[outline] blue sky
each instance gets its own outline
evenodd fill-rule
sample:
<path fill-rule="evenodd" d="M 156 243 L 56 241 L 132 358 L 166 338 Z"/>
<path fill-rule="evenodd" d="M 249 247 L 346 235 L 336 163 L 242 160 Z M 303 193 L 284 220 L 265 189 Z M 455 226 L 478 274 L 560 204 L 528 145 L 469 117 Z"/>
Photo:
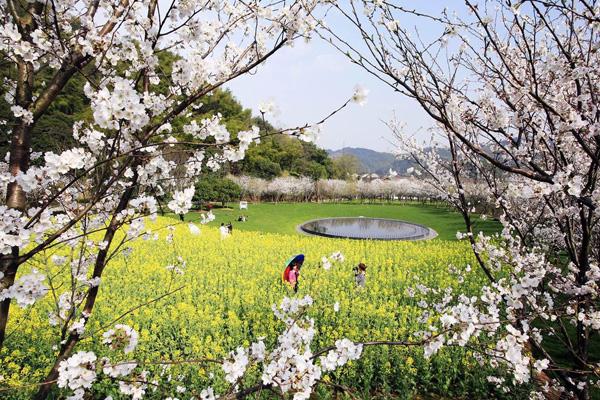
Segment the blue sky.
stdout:
<path fill-rule="evenodd" d="M 360 68 L 352 64 L 334 48 L 316 37 L 310 43 L 298 42 L 292 47 L 287 47 L 276 54 L 253 75 L 240 77 L 229 85 L 235 96 L 258 116 L 258 104 L 265 100 L 272 100 L 278 107 L 278 114 L 268 119 L 279 127 L 288 127 L 318 121 L 350 97 L 355 86 L 359 84 L 369 90 L 368 102 L 363 106 L 352 104 L 328 121 L 324 126 L 318 145 L 328 149 L 338 149 L 344 147 L 363 147 L 381 151 L 392 151 L 394 139 L 392 134 L 382 121 L 390 121 L 395 111 L 396 117 L 407 124 L 406 131 L 423 139 L 429 136 L 426 129 L 433 124 L 422 110 L 412 101 L 393 91 Z M 429 37 L 442 27 L 430 28 L 420 19 L 406 16 L 402 21 L 405 26 L 419 25 L 419 33 Z M 331 27 L 351 38 L 353 43 L 357 43 L 354 33 L 339 20 L 334 20 L 329 23 Z M 457 1 L 444 2 L 439 0 L 428 3 L 426 11 L 433 12 L 447 6 L 459 6 Z"/>

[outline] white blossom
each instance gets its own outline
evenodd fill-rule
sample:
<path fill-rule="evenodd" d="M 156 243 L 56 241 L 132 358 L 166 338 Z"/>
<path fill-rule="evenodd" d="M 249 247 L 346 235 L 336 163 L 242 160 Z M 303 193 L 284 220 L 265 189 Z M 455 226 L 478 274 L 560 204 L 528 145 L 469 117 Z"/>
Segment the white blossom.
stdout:
<path fill-rule="evenodd" d="M 207 387 L 209 388 L 203 389 L 200 393 L 200 400 L 216 400 L 217 398 L 215 395 L 213 390 L 212 387 Z"/>
<path fill-rule="evenodd" d="M 339 251 L 332 253 L 330 256 L 331 259 L 339 262 L 343 262 L 345 258 L 343 254 L 340 252 Z"/>
<path fill-rule="evenodd" d="M 116 324 L 114 328 L 107 331 L 103 333 L 103 343 L 109 345 L 112 349 L 122 347 L 125 354 L 132 352 L 137 346 L 139 339 L 139 335 L 134 329 L 127 325 L 121 324 Z"/>
<path fill-rule="evenodd" d="M 252 343 L 250 351 L 250 354 L 253 360 L 259 361 L 263 361 L 265 357 L 266 346 L 262 340 L 257 341 L 259 342 Z"/>
<path fill-rule="evenodd" d="M 313 143 L 317 141 L 320 133 L 321 131 L 321 126 L 319 125 L 314 125 L 316 126 L 311 126 L 300 129 L 298 133 L 298 138 L 303 141 L 306 142 L 311 142 Z"/>
<path fill-rule="evenodd" d="M 34 121 L 32 112 L 20 106 L 16 105 L 10 107 L 13 114 L 16 118 L 21 118 L 26 125 L 31 125 Z"/>
<path fill-rule="evenodd" d="M 536 360 L 534 364 L 534 369 L 535 369 L 539 372 L 548 368 L 549 364 L 549 360 L 545 359 L 541 360 Z"/>
<path fill-rule="evenodd" d="M 192 223 L 189 223 L 188 226 L 189 230 L 192 235 L 198 235 L 201 233 L 200 228 L 196 225 Z"/>
<path fill-rule="evenodd" d="M 330 371 L 344 365 L 349 361 L 359 359 L 362 352 L 362 344 L 356 344 L 348 339 L 342 339 L 335 342 L 335 349 L 328 352 L 326 356 L 321 356 L 321 364 L 324 371 Z"/>
<path fill-rule="evenodd" d="M 201 214 L 201 224 L 206 224 L 210 222 L 215 220 L 216 216 L 211 212 L 213 211 L 209 211 L 206 213 Z"/>
<path fill-rule="evenodd" d="M 22 307 L 26 307 L 34 304 L 37 300 L 46 295 L 48 289 L 44 284 L 46 277 L 35 269 L 33 269 L 31 273 L 20 277 L 15 283 L 8 288 L 0 291 L 0 301 L 8 298 L 16 300 L 17 304 Z"/>
<path fill-rule="evenodd" d="M 228 359 L 223 362 L 222 368 L 225 373 L 225 378 L 229 383 L 234 383 L 240 378 L 244 375 L 247 366 L 249 362 L 248 355 L 246 351 L 243 347 L 238 347 L 235 352 L 231 352 Z"/>
<path fill-rule="evenodd" d="M 67 359 L 60 362 L 58 370 L 58 377 L 57 382 L 58 386 L 62 388 L 67 387 L 73 390 L 83 388 L 87 389 L 91 388 L 92 384 L 96 379 L 95 365 L 94 364 L 97 358 L 93 352 L 80 351 Z"/>
<path fill-rule="evenodd" d="M 137 367 L 137 363 L 133 362 L 120 362 L 113 365 L 108 358 L 102 358 L 103 365 L 102 370 L 104 374 L 114 378 L 122 377 L 130 375 L 133 370 Z"/>
<path fill-rule="evenodd" d="M 353 95 L 352 96 L 352 100 L 353 102 L 359 104 L 357 105 L 363 106 L 367 101 L 367 96 L 369 92 L 369 90 L 359 85 L 357 85 L 354 89 Z"/>
<path fill-rule="evenodd" d="M 192 206 L 192 199 L 194 195 L 195 189 L 192 185 L 182 191 L 176 191 L 173 195 L 173 199 L 168 203 L 168 207 L 176 214 L 186 214 Z"/>
<path fill-rule="evenodd" d="M 272 113 L 276 110 L 276 106 L 273 101 L 268 100 L 270 101 L 264 101 L 260 102 L 258 106 L 259 112 L 263 113 L 264 114 L 268 114 Z"/>

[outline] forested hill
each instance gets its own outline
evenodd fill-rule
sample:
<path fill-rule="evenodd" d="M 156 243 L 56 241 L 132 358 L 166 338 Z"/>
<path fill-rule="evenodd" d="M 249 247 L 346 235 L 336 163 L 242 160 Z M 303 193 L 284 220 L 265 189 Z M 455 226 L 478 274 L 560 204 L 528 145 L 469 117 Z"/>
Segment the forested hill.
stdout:
<path fill-rule="evenodd" d="M 395 155 L 391 153 L 374 151 L 374 150 L 363 148 L 358 148 L 346 147 L 339 150 L 328 150 L 329 155 L 334 159 L 342 156 L 351 155 L 357 158 L 360 163 L 360 172 L 365 173 L 375 173 L 381 175 L 387 174 L 390 169 L 402 174 L 406 172 L 407 168 L 413 165 L 412 161 L 408 160 L 403 160 L 397 159 Z"/>

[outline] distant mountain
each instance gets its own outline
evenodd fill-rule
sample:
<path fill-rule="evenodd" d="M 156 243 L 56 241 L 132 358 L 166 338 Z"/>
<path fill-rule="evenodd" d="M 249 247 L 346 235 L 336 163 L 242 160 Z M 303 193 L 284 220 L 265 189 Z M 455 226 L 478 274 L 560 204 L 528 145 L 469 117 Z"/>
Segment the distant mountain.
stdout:
<path fill-rule="evenodd" d="M 402 175 L 406 175 L 407 169 L 416 165 L 412 159 L 398 159 L 394 154 L 385 152 L 380 152 L 364 148 L 358 148 L 346 147 L 339 150 L 327 150 L 328 154 L 333 158 L 346 154 L 354 155 L 360 162 L 363 169 L 360 173 L 375 173 L 379 175 L 386 175 L 390 169 Z M 449 150 L 444 148 L 439 148 L 438 151 L 443 158 L 450 158 Z"/>
<path fill-rule="evenodd" d="M 357 148 L 348 147 L 338 150 L 328 150 L 329 155 L 333 158 L 346 154 L 354 155 L 360 161 L 362 168 L 362 173 L 375 173 L 379 175 L 386 175 L 389 171 L 391 169 L 403 175 L 409 167 L 414 166 L 414 162 L 411 160 L 405 160 L 397 159 L 395 155 L 385 152 L 380 152 L 364 148 Z"/>

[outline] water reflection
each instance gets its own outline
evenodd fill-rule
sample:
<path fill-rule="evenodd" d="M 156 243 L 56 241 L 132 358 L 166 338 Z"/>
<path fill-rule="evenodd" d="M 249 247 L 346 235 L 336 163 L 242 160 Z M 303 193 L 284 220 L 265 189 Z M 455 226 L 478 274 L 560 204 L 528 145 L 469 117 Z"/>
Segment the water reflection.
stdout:
<path fill-rule="evenodd" d="M 360 239 L 399 240 L 413 240 L 427 238 L 430 234 L 430 229 L 426 227 L 401 221 L 395 220 L 375 218 L 349 217 L 347 218 L 330 218 L 310 221 L 302 225 L 301 229 L 308 233 L 324 236 Z"/>

